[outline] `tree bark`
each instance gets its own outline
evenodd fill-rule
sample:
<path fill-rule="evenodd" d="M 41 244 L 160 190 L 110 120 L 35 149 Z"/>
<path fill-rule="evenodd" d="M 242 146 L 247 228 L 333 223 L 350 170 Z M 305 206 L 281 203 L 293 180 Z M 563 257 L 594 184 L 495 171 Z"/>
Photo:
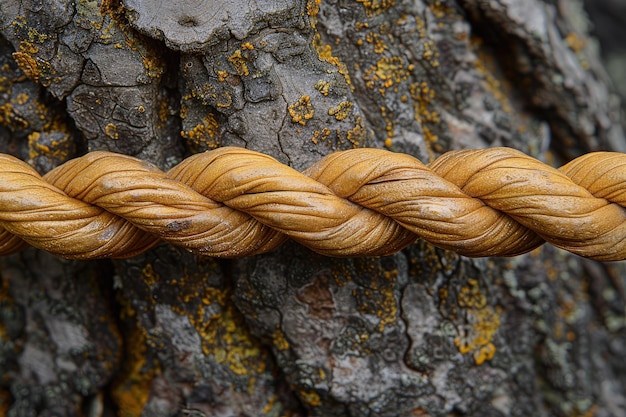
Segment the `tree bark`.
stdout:
<path fill-rule="evenodd" d="M 165 244 L 131 259 L 82 262 L 59 259 L 31 248 L 0 260 L 0 415 L 17 416 L 571 416 L 626 416 L 626 275 L 623 263 L 603 264 L 582 259 L 548 246 L 514 258 L 468 258 L 419 242 L 390 257 L 329 259 L 291 242 L 271 253 L 238 260 L 206 259 Z M 311 0 L 265 1 L 107 0 L 3 0 L 0 4 L 0 151 L 22 157 L 42 173 L 87 151 L 108 150 L 136 156 L 166 169 L 193 153 L 231 144 L 261 151 L 301 171 L 332 151 L 357 147 L 384 147 L 429 161 L 447 150 L 508 145 L 556 165 L 592 149 L 626 151 L 620 100 L 606 74 L 580 0 Z M 590 3 L 593 17 L 607 2 Z"/>

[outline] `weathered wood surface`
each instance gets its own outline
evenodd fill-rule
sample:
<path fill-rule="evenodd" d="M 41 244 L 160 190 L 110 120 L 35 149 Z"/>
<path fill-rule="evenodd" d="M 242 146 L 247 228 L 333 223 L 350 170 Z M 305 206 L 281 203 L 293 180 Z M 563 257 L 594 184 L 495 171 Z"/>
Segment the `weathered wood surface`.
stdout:
<path fill-rule="evenodd" d="M 48 415 L 129 416 L 626 416 L 626 369 L 625 272 L 622 264 L 604 265 L 585 261 L 548 247 L 513 259 L 469 259 L 420 243 L 391 257 L 345 260 L 324 258 L 292 243 L 272 254 L 239 260 L 202 259 L 165 245 L 134 259 L 83 263 L 62 260 L 31 250 L 0 260 L 0 412 L 12 416 Z M 579 0 L 276 1 L 86 0 L 71 1 L 2 0 L 0 10 L 0 151 L 16 154 L 44 172 L 71 157 L 90 150 L 105 149 L 139 156 L 166 169 L 188 154 L 229 144 L 265 152 L 299 169 L 334 150 L 370 146 L 411 153 L 425 162 L 449 149 L 506 145 L 554 162 L 594 149 L 626 150 L 619 102 L 605 73 Z"/>

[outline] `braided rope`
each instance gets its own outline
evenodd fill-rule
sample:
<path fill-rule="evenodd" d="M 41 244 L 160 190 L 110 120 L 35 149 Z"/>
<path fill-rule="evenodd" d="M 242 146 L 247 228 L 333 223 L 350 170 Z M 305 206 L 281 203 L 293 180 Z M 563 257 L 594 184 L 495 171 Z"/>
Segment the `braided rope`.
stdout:
<path fill-rule="evenodd" d="M 106 152 L 94 152 L 70 161 L 41 177 L 33 168 L 12 156 L 0 154 L 0 255 L 9 254 L 29 244 L 62 257 L 81 259 L 134 256 L 163 240 L 197 253 L 217 257 L 242 257 L 270 251 L 291 238 L 323 255 L 345 257 L 393 254 L 419 238 L 467 256 L 512 256 L 528 252 L 546 241 L 578 255 L 602 261 L 626 260 L 626 154 L 602 152 L 585 155 L 556 170 L 514 149 L 500 148 L 448 152 L 427 166 L 411 156 L 377 149 L 358 149 L 333 153 L 301 173 L 265 155 L 244 149 L 230 147 L 194 155 L 166 173 L 139 159 Z"/>

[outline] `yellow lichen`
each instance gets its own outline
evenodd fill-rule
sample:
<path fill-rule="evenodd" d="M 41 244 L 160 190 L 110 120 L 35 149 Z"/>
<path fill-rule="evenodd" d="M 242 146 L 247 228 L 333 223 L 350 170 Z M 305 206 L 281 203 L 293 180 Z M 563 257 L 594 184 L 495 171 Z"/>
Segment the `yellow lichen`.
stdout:
<path fill-rule="evenodd" d="M 120 370 L 112 383 L 111 397 L 117 408 L 119 417 L 139 417 L 143 415 L 144 408 L 150 396 L 152 381 L 161 371 L 158 363 L 147 360 L 148 347 L 149 343 L 145 329 L 137 326 L 135 320 L 137 313 L 133 308 L 131 302 L 120 296 L 120 319 L 128 320 L 130 325 L 124 338 L 124 359 Z M 153 302 L 152 297 L 147 302 Z"/>
<path fill-rule="evenodd" d="M 123 42 L 118 41 L 113 44 L 114 49 L 122 49 L 126 47 L 139 54 L 147 77 L 158 79 L 162 76 L 166 69 L 166 65 L 160 53 L 154 45 L 141 35 L 134 31 L 127 23 L 125 12 L 123 5 L 116 1 L 110 0 L 103 0 L 98 11 L 96 2 L 81 0 L 84 15 L 79 20 L 99 31 L 99 39 L 102 44 L 110 44 L 112 40 L 120 37 L 119 34 L 123 35 Z"/>
<path fill-rule="evenodd" d="M 453 9 L 448 5 L 441 1 L 438 0 L 433 3 L 429 4 L 429 7 L 433 14 L 437 19 L 441 19 L 443 18 L 448 14 L 452 13 Z"/>
<path fill-rule="evenodd" d="M 80 27 L 95 30 L 99 30 L 102 28 L 103 20 L 103 15 L 101 12 L 99 1 L 95 0 L 78 0 L 76 3 L 76 13 L 75 22 Z"/>
<path fill-rule="evenodd" d="M 119 27 L 114 20 L 108 19 L 107 25 L 102 28 L 100 32 L 100 41 L 104 44 L 108 44 L 112 40 L 114 35 L 118 31 Z M 121 49 L 124 47 L 120 42 L 119 44 L 122 48 L 115 48 L 117 49 Z"/>
<path fill-rule="evenodd" d="M 476 365 L 480 365 L 486 361 L 491 359 L 495 356 L 496 349 L 493 343 L 489 342 L 481 347 L 473 353 L 473 357 L 475 361 Z"/>
<path fill-rule="evenodd" d="M 112 123 L 110 123 L 105 126 L 105 134 L 110 138 L 114 140 L 118 140 L 119 136 L 116 125 Z"/>
<path fill-rule="evenodd" d="M 485 295 L 481 291 L 477 280 L 471 278 L 467 280 L 468 285 L 461 287 L 457 299 L 459 306 L 463 307 L 467 307 L 481 309 L 485 307 L 487 301 Z"/>
<path fill-rule="evenodd" d="M 306 404 L 313 407 L 318 406 L 321 404 L 321 400 L 318 393 L 314 391 L 300 391 L 299 394 L 301 400 Z"/>
<path fill-rule="evenodd" d="M 381 269 L 380 266 L 373 262 L 364 263 L 360 266 L 372 276 L 367 288 L 360 288 L 354 291 L 353 295 L 356 297 L 357 310 L 363 314 L 371 315 L 378 318 L 378 331 L 384 331 L 387 325 L 394 324 L 398 318 L 398 304 L 394 292 L 394 288 L 397 278 L 397 270 L 386 271 Z"/>
<path fill-rule="evenodd" d="M 329 128 L 325 128 L 321 131 L 315 130 L 313 133 L 313 138 L 312 136 L 311 141 L 315 144 L 319 144 L 317 143 L 323 142 L 329 137 L 332 132 Z"/>
<path fill-rule="evenodd" d="M 427 126 L 422 126 L 424 140 L 429 147 L 429 151 L 430 150 L 437 152 L 442 152 L 443 150 L 441 146 L 438 142 L 438 136 L 431 131 Z M 430 159 L 432 159 L 434 156 L 431 151 Z"/>
<path fill-rule="evenodd" d="M 588 40 L 574 32 L 570 32 L 565 38 L 565 42 L 568 47 L 575 53 L 578 60 L 580 64 L 583 69 L 588 69 L 590 65 L 588 60 L 584 53 L 583 53 L 587 45 Z"/>
<path fill-rule="evenodd" d="M 361 117 L 357 117 L 355 127 L 347 131 L 346 138 L 353 146 L 354 148 L 359 147 L 366 137 L 366 130 Z"/>
<path fill-rule="evenodd" d="M 322 95 L 327 96 L 328 96 L 330 89 L 331 83 L 323 80 L 319 80 L 314 86 L 315 89 L 319 91 Z"/>
<path fill-rule="evenodd" d="M 418 16 L 416 14 L 415 18 L 416 26 L 419 37 L 419 39 L 421 39 L 425 38 L 427 34 L 426 25 L 425 21 Z"/>
<path fill-rule="evenodd" d="M 212 357 L 215 362 L 222 365 L 236 375 L 249 376 L 249 388 L 252 392 L 255 388 L 256 375 L 265 372 L 267 367 L 271 362 L 268 354 L 249 333 L 242 317 L 231 301 L 231 293 L 229 289 L 215 288 L 201 283 L 206 281 L 206 276 L 202 274 L 191 274 L 172 279 L 168 284 L 177 295 L 177 302 L 172 304 L 172 308 L 176 313 L 186 317 L 199 335 L 203 354 Z"/>
<path fill-rule="evenodd" d="M 197 329 L 202 341 L 202 349 L 205 355 L 212 355 L 217 363 L 225 364 L 235 375 L 247 375 L 264 372 L 268 361 L 267 352 L 259 348 L 258 344 L 247 331 L 241 316 L 229 301 L 230 291 L 208 287 L 204 287 L 202 294 L 195 295 L 202 297 L 203 302 L 192 314 L 188 314 L 190 322 Z M 217 309 L 211 306 L 215 304 L 220 312 L 212 312 Z M 189 297 L 194 297 L 193 293 Z"/>
<path fill-rule="evenodd" d="M 41 33 L 35 28 L 28 25 L 26 18 L 23 16 L 17 16 L 11 23 L 15 31 L 20 33 L 20 38 L 27 41 L 31 43 L 37 43 L 41 44 L 49 39 L 49 35 Z"/>
<path fill-rule="evenodd" d="M 117 20 L 117 17 L 125 12 L 124 6 L 116 0 L 102 0 L 101 2 L 100 9 L 99 13 L 103 16 L 109 16 Z M 122 17 L 124 16 L 119 16 Z"/>
<path fill-rule="evenodd" d="M 155 284 L 159 281 L 159 276 L 154 270 L 151 264 L 147 263 L 142 270 L 142 275 L 143 281 L 147 284 L 145 285 L 151 286 Z"/>
<path fill-rule="evenodd" d="M 335 107 L 333 107 L 328 110 L 328 114 L 335 117 L 335 119 L 340 121 L 345 119 L 351 113 L 354 106 L 353 102 L 345 101 L 340 103 Z"/>
<path fill-rule="evenodd" d="M 436 49 L 435 43 L 431 39 L 423 43 L 424 50 L 422 54 L 422 58 L 426 61 L 430 63 L 431 66 L 435 68 L 439 66 L 439 62 L 437 58 L 439 57 L 439 53 Z"/>
<path fill-rule="evenodd" d="M 266 415 L 271 412 L 278 403 L 278 398 L 276 395 L 272 395 L 272 396 L 268 398 L 267 403 L 263 408 L 262 411 L 262 415 Z"/>
<path fill-rule="evenodd" d="M 144 408 L 149 398 L 151 389 L 152 381 L 159 371 L 158 367 L 154 366 L 147 366 L 147 362 L 145 357 L 147 349 L 147 344 L 144 332 L 139 329 L 134 329 L 131 334 L 126 336 L 125 360 L 121 370 L 113 384 L 113 388 L 111 392 L 111 396 L 119 411 L 119 417 L 138 417 L 143 415 Z"/>
<path fill-rule="evenodd" d="M 460 353 L 464 355 L 471 354 L 476 365 L 480 365 L 494 357 L 496 350 L 494 340 L 501 323 L 501 307 L 488 305 L 487 293 L 478 279 L 468 278 L 465 284 L 455 291 L 455 287 L 442 286 L 438 290 L 439 303 L 447 318 L 455 323 L 457 332 L 454 343 Z M 442 264 L 438 258 L 432 269 L 440 272 Z M 445 251 L 450 253 L 451 260 L 458 255 L 450 251 Z M 448 265 L 456 265 L 456 262 L 452 261 Z"/>
<path fill-rule="evenodd" d="M 441 119 L 437 111 L 433 110 L 430 110 L 432 101 L 435 97 L 435 90 L 429 87 L 425 81 L 420 83 L 414 83 L 409 85 L 409 90 L 413 103 L 415 120 L 421 124 L 425 142 L 429 145 L 429 150 L 433 150 L 436 152 L 440 152 L 439 148 L 437 143 L 438 139 L 437 135 L 433 133 L 431 129 L 428 125 L 439 123 Z"/>
<path fill-rule="evenodd" d="M 32 160 L 40 156 L 51 158 L 60 161 L 65 161 L 73 153 L 75 145 L 64 119 L 54 109 L 49 107 L 38 98 L 34 98 L 24 93 L 12 97 L 9 102 L 0 106 L 0 125 L 4 125 L 12 131 L 24 130 L 32 127 L 30 122 L 21 114 L 34 114 L 33 123 L 39 131 L 30 131 L 28 138 L 29 157 Z M 63 135 L 45 136 L 45 140 L 41 140 L 42 134 L 50 132 L 64 133 Z M 10 96 L 11 87 L 6 93 Z"/>
<path fill-rule="evenodd" d="M 37 60 L 28 54 L 23 52 L 18 52 L 13 53 L 12 55 L 17 64 L 27 77 L 36 82 L 38 82 L 40 78 L 41 72 Z"/>
<path fill-rule="evenodd" d="M 357 2 L 362 4 L 366 11 L 367 16 L 374 16 L 382 13 L 392 7 L 396 4 L 394 0 L 356 0 Z"/>
<path fill-rule="evenodd" d="M 581 51 L 585 48 L 587 44 L 587 40 L 574 32 L 570 32 L 565 38 L 565 42 L 568 47 L 573 51 L 577 53 Z"/>
<path fill-rule="evenodd" d="M 166 65 L 160 53 L 155 45 L 148 41 L 144 37 L 133 30 L 127 23 L 124 7 L 119 2 L 111 0 L 103 0 L 101 4 L 99 14 L 102 18 L 100 19 L 94 15 L 98 13 L 95 8 L 98 5 L 90 5 L 88 13 L 83 20 L 91 22 L 89 24 L 100 31 L 100 41 L 104 44 L 110 44 L 110 42 L 121 34 L 124 38 L 123 42 L 117 42 L 112 46 L 116 49 L 123 49 L 125 45 L 131 50 L 139 54 L 147 77 L 158 79 L 162 76 L 166 69 Z"/>
<path fill-rule="evenodd" d="M 168 121 L 171 115 L 170 108 L 169 104 L 167 99 L 161 98 L 158 103 L 157 110 L 157 115 L 158 119 L 157 128 L 161 129 Z M 180 113 L 182 113 L 182 103 Z M 181 118 L 183 118 L 182 116 L 181 114 Z"/>
<path fill-rule="evenodd" d="M 127 35 L 126 44 L 133 50 L 139 53 L 142 59 L 142 63 L 146 72 L 146 75 L 151 78 L 159 79 L 165 71 L 166 65 L 162 59 L 160 54 L 153 48 L 148 46 L 149 44 L 138 39 L 133 35 L 124 34 Z"/>
<path fill-rule="evenodd" d="M 216 101 L 216 106 L 222 108 L 226 108 L 231 106 L 233 102 L 233 100 L 231 94 L 227 91 L 222 91 L 218 96 L 212 95 L 215 97 Z"/>
<path fill-rule="evenodd" d="M 288 110 L 292 118 L 292 123 L 298 123 L 302 125 L 306 125 L 306 121 L 313 118 L 315 111 L 308 95 L 301 96 L 296 102 L 288 106 Z"/>
<path fill-rule="evenodd" d="M 319 12 L 319 7 L 321 0 L 309 0 L 307 4 L 307 13 L 309 16 L 310 26 L 314 29 L 314 33 L 312 43 L 318 54 L 318 58 L 322 61 L 327 62 L 337 67 L 339 73 L 343 75 L 348 85 L 351 89 L 354 89 L 346 65 L 333 55 L 331 46 L 323 41 L 320 34 L 316 29 L 317 21 L 317 15 Z"/>
<path fill-rule="evenodd" d="M 40 143 L 41 132 L 33 132 L 28 135 L 29 159 L 33 160 L 38 157 L 42 156 L 59 161 L 65 161 L 70 157 L 74 150 L 75 145 L 70 134 L 69 133 L 65 134 L 61 140 L 54 140 L 47 144 Z"/>
<path fill-rule="evenodd" d="M 333 55 L 331 46 L 323 43 L 319 34 L 320 33 L 315 33 L 313 40 L 313 44 L 318 54 L 319 59 L 327 62 L 337 67 L 339 73 L 343 75 L 351 89 L 353 89 L 353 86 L 346 65 Z"/>
<path fill-rule="evenodd" d="M 321 3 L 321 0 L 308 0 L 307 5 L 307 12 L 308 16 L 312 19 L 317 19 L 317 15 L 319 12 L 319 7 Z M 313 22 L 311 22 L 311 26 L 315 28 L 314 23 L 315 25 L 317 21 Z"/>
<path fill-rule="evenodd" d="M 378 61 L 376 65 L 371 67 L 365 71 L 364 77 L 367 88 L 373 88 L 381 84 L 383 88 L 388 88 L 407 79 L 410 75 L 408 69 L 404 68 L 404 62 L 402 58 L 398 57 L 383 57 Z"/>
<path fill-rule="evenodd" d="M 13 130 L 20 129 L 24 129 L 28 128 L 29 124 L 27 120 L 18 115 L 14 112 L 13 107 L 11 103 L 7 103 L 0 106 L 0 125 L 3 125 L 9 127 Z"/>
<path fill-rule="evenodd" d="M 235 68 L 237 72 L 240 76 L 249 76 L 249 70 L 247 66 L 247 58 L 243 57 L 240 49 L 238 49 L 227 59 Z"/>
<path fill-rule="evenodd" d="M 276 330 L 272 335 L 273 343 L 276 348 L 281 351 L 289 349 L 290 345 L 286 338 L 284 333 L 280 330 Z"/>
<path fill-rule="evenodd" d="M 228 76 L 229 75 L 228 72 L 222 70 L 218 70 L 217 73 L 218 77 L 218 81 L 220 82 L 224 82 Z"/>
<path fill-rule="evenodd" d="M 210 149 L 214 149 L 219 147 L 220 143 L 218 139 L 219 129 L 219 125 L 213 114 L 209 113 L 204 117 L 202 118 L 201 123 L 197 124 L 195 127 L 188 131 L 181 131 L 181 136 L 186 139 L 191 151 L 195 153 Z"/>
<path fill-rule="evenodd" d="M 382 38 L 378 34 L 374 32 L 371 32 L 367 34 L 365 39 L 368 43 L 372 44 L 374 48 L 374 52 L 381 54 L 382 53 L 387 49 L 387 45 L 384 42 Z"/>
<path fill-rule="evenodd" d="M 484 361 L 492 359 L 496 351 L 492 341 L 500 325 L 500 319 L 498 314 L 490 305 L 482 308 L 469 308 L 466 310 L 468 322 L 467 326 L 463 326 L 458 337 L 456 337 L 454 342 L 461 354 L 466 354 L 472 352 L 476 364 L 480 366 Z"/>

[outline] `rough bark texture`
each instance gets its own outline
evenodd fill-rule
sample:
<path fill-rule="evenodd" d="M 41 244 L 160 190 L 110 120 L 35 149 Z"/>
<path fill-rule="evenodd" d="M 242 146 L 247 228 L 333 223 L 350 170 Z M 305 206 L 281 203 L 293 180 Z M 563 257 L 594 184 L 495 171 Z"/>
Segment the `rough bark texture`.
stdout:
<path fill-rule="evenodd" d="M 468 259 L 420 242 L 394 256 L 345 260 L 324 258 L 292 243 L 268 255 L 236 260 L 203 259 L 166 245 L 129 260 L 82 262 L 61 260 L 32 249 L 0 260 L 0 415 L 29 416 L 571 416 L 626 416 L 626 284 L 623 264 L 596 264 L 548 247 L 512 259 Z M 333 150 L 370 146 L 410 153 L 425 161 L 450 149 L 507 145 L 555 163 L 593 149 L 626 150 L 619 100 L 605 73 L 581 1 L 566 0 L 386 0 L 194 1 L 172 0 L 3 0 L 0 4 L 0 151 L 19 155 L 43 172 L 76 155 L 101 148 L 137 156 L 167 168 L 189 154 L 225 145 L 243 146 L 264 152 L 300 170 Z M 591 16 L 602 16 L 603 7 L 615 7 L 608 1 L 590 3 Z M 624 54 L 608 41 L 604 54 L 613 69 L 611 54 Z M 598 17 L 597 34 L 605 26 Z"/>

